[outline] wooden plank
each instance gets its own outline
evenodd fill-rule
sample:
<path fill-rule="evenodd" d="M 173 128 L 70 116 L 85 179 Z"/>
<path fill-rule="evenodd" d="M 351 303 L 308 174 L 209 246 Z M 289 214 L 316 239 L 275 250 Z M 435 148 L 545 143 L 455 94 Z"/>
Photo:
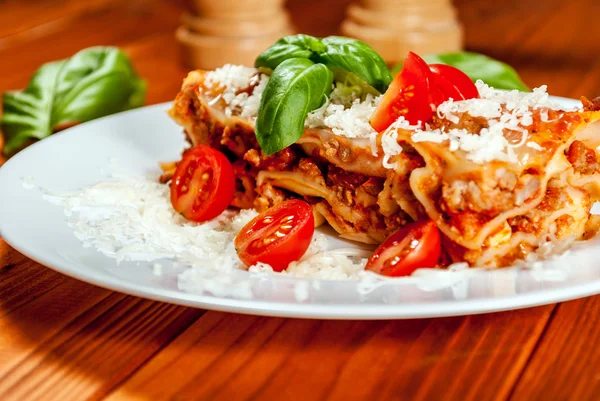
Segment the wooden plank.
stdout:
<path fill-rule="evenodd" d="M 3 267 L 2 271 L 0 293 L 0 353 L 0 377 L 2 377 L 15 366 L 32 354 L 36 348 L 60 332 L 71 321 L 108 296 L 110 292 L 66 277 L 41 266 L 33 261 L 25 260 L 24 262 L 16 263 L 10 268 Z M 2 241 L 0 251 L 4 259 L 11 260 L 22 258 Z"/>
<path fill-rule="evenodd" d="M 11 63 L 0 63 L 0 90 L 23 88 L 35 70 L 43 63 L 68 57 L 83 48 L 100 45 L 122 46 L 153 35 L 166 34 L 173 35 L 178 24 L 181 8 L 167 1 L 141 0 L 129 4 L 122 2 L 107 8 L 93 9 L 74 18 L 64 19 L 39 35 L 29 30 L 19 36 L 18 40 L 13 37 L 0 38 L 0 58 L 5 60 L 10 59 Z M 160 58 L 162 52 L 172 51 L 173 45 L 168 48 L 156 48 L 155 58 Z M 177 58 L 172 58 L 171 62 L 177 65 Z"/>
<path fill-rule="evenodd" d="M 595 401 L 599 399 L 600 391 L 600 316 L 598 312 L 600 308 L 600 295 L 583 299 L 567 302 L 559 305 L 554 315 L 512 395 L 510 400 L 541 400 L 566 401 L 570 400 L 585 401 Z"/>
<path fill-rule="evenodd" d="M 30 301 L 34 298 L 40 296 L 65 281 L 65 276 L 59 274 L 49 269 L 40 268 L 38 264 L 30 260 L 10 247 L 1 237 L 0 240 L 0 316 L 16 309 Z"/>
<path fill-rule="evenodd" d="M 3 279 L 5 274 L 10 276 L 7 284 L 2 280 L 0 303 L 0 400 L 17 400 L 37 398 L 47 400 L 82 399 L 95 399 L 105 394 L 127 377 L 191 324 L 202 314 L 201 310 L 154 302 L 111 292 L 61 275 L 30 261 L 26 263 L 18 263 L 12 268 L 1 270 Z M 15 250 L 5 253 L 6 245 L 1 245 L 0 250 L 12 260 L 19 258 Z"/>
<path fill-rule="evenodd" d="M 512 388 L 547 321 L 554 306 L 488 315 L 438 319 L 374 322 L 358 321 L 326 321 L 267 318 L 208 312 L 185 332 L 106 399 L 113 401 L 140 399 L 161 399 L 227 400 L 273 399 L 300 400 L 311 399 L 334 400 L 389 399 L 433 400 L 503 400 Z"/>
<path fill-rule="evenodd" d="M 4 0 L 1 5 L 2 9 L 0 13 L 0 38 L 16 35 L 27 30 L 36 29 L 63 19 L 75 17 L 90 11 L 105 8 L 110 5 L 118 2 L 120 0 L 88 0 L 84 1 L 76 0 L 37 0 L 33 1 L 11 0 Z"/>

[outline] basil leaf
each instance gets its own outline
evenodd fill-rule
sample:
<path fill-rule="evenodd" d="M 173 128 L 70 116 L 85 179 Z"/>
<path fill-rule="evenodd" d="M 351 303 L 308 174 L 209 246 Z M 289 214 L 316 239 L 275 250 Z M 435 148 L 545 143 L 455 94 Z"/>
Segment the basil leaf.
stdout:
<path fill-rule="evenodd" d="M 4 105 L 0 126 L 5 136 L 4 153 L 11 153 L 23 145 L 28 138 L 42 139 L 50 135 L 58 128 L 87 121 L 143 105 L 146 89 L 146 85 L 136 74 L 126 56 L 117 48 L 97 47 L 81 51 L 69 59 L 44 65 L 34 75 L 24 91 L 6 92 L 3 97 Z"/>
<path fill-rule="evenodd" d="M 55 88 L 56 79 L 65 61 L 60 61 L 46 64 L 35 73 L 24 91 L 8 91 L 3 93 L 3 113 L 0 124 L 4 137 L 4 153 L 8 154 L 13 152 L 26 143 L 28 138 L 42 139 L 50 135 L 52 131 L 50 120 L 50 114 Z"/>
<path fill-rule="evenodd" d="M 325 51 L 325 46 L 321 43 L 320 39 L 307 35 L 299 34 L 281 38 L 274 44 L 265 51 L 259 55 L 255 61 L 255 67 L 266 67 L 274 70 L 280 64 L 287 59 L 298 58 L 311 59 L 315 53 Z"/>
<path fill-rule="evenodd" d="M 450 65 L 459 69 L 467 75 L 474 81 L 481 80 L 490 86 L 498 89 L 530 91 L 529 87 L 521 80 L 517 72 L 510 66 L 502 62 L 481 54 L 469 52 L 458 52 L 456 53 L 450 53 L 425 56 L 424 59 L 430 64 L 438 63 Z M 390 71 L 394 75 L 401 70 L 403 64 L 398 64 Z"/>
<path fill-rule="evenodd" d="M 333 79 L 333 73 L 325 66 L 321 64 L 316 64 L 309 60 L 301 58 L 295 58 L 284 61 L 275 68 L 263 93 L 255 126 L 256 137 L 264 153 L 268 155 L 279 151 L 296 142 L 304 132 L 304 124 L 308 113 L 320 107 L 324 102 L 326 97 L 331 91 Z"/>
<path fill-rule="evenodd" d="M 88 121 L 96 118 L 141 106 L 144 99 L 145 87 L 133 72 L 133 68 L 124 53 L 115 48 L 95 48 L 79 53 L 67 61 L 62 69 L 57 81 L 56 94 L 52 115 L 52 122 L 54 126 Z"/>
<path fill-rule="evenodd" d="M 365 43 L 358 40 L 336 36 L 330 36 L 321 41 L 326 47 L 326 51 L 318 53 L 317 57 L 313 61 L 321 62 L 331 68 L 337 68 L 345 70 L 354 74 L 383 94 L 393 79 L 385 62 L 378 53 Z"/>

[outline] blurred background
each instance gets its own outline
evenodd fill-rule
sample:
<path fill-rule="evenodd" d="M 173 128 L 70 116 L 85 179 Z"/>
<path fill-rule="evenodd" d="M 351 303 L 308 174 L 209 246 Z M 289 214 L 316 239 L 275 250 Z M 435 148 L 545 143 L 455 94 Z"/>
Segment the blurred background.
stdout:
<path fill-rule="evenodd" d="M 389 0 L 291 0 L 284 2 L 280 0 L 203 0 L 0 0 L 0 90 L 19 89 L 26 85 L 33 72 L 44 62 L 69 57 L 79 50 L 93 45 L 112 45 L 121 47 L 130 57 L 140 75 L 149 82 L 146 104 L 171 100 L 178 90 L 181 80 L 196 61 L 201 61 L 206 43 L 198 46 L 200 57 L 195 61 L 181 36 L 182 25 L 194 35 L 194 23 L 201 22 L 198 29 L 211 30 L 214 37 L 227 33 L 234 36 L 249 28 L 248 22 L 227 26 L 207 20 L 224 17 L 218 11 L 210 10 L 210 4 L 228 6 L 230 18 L 244 12 L 244 4 L 255 9 L 254 26 L 257 32 L 277 34 L 287 29 L 287 20 L 270 16 L 265 20 L 265 13 L 284 7 L 291 22 L 289 26 L 299 32 L 320 36 L 340 33 L 344 29 L 363 36 L 380 51 L 392 54 L 394 45 L 376 43 L 386 31 L 399 42 L 411 35 L 423 38 L 438 29 L 438 48 L 452 50 L 458 47 L 485 54 L 506 62 L 516 68 L 526 83 L 532 87 L 548 83 L 550 93 L 567 96 L 584 95 L 591 97 L 600 94 L 600 25 L 596 22 L 600 11 L 600 0 Z M 238 41 L 237 50 L 216 39 L 207 43 L 217 48 L 211 53 L 238 54 L 241 48 L 253 46 L 249 37 Z"/>

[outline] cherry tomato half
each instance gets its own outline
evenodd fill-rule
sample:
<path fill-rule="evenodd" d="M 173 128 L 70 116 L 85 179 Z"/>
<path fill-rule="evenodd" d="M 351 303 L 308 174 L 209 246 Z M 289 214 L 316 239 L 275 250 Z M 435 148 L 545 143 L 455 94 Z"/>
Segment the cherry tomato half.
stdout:
<path fill-rule="evenodd" d="M 418 121 L 425 122 L 431 118 L 432 114 L 432 110 L 430 104 L 430 89 L 431 73 L 427 64 L 423 59 L 410 51 L 401 71 L 397 74 L 387 90 L 382 100 L 370 120 L 370 124 L 376 131 L 381 132 L 387 128 L 402 115 L 410 124 L 417 124 Z"/>
<path fill-rule="evenodd" d="M 451 98 L 455 100 L 465 100 L 480 97 L 477 88 L 470 78 L 462 71 L 454 67 L 443 64 L 429 64 L 432 75 L 432 103 L 435 108 L 445 101 Z"/>
<path fill-rule="evenodd" d="M 308 248 L 312 239 L 314 231 L 314 219 L 311 206 L 302 200 L 289 200 L 271 208 L 254 218 L 240 231 L 235 239 L 234 244 L 239 257 L 248 267 L 260 262 L 269 264 L 275 271 L 279 272 L 286 269 L 290 262 L 299 260 L 304 254 Z"/>
<path fill-rule="evenodd" d="M 402 228 L 385 240 L 375 251 L 368 261 L 365 269 L 387 276 L 407 276 L 411 274 L 418 268 L 435 267 L 440 257 L 441 251 L 441 240 L 439 231 L 432 220 L 428 220 L 410 224 Z"/>
<path fill-rule="evenodd" d="M 171 202 L 175 210 L 189 220 L 196 222 L 203 222 L 214 218 L 221 214 L 229 205 L 233 199 L 235 188 L 235 177 L 231 163 L 222 153 L 210 147 L 202 145 L 197 145 L 186 152 L 177 167 L 171 182 L 170 193 Z"/>
<path fill-rule="evenodd" d="M 478 91 L 475 85 L 467 75 L 455 67 L 442 64 L 435 64 L 429 65 L 420 57 L 410 51 L 402 69 L 396 76 L 390 85 L 383 98 L 370 120 L 370 124 L 376 131 L 380 132 L 386 129 L 402 115 L 411 124 L 423 123 L 429 121 L 437 107 L 442 103 L 451 98 L 455 100 L 464 100 L 479 97 Z"/>

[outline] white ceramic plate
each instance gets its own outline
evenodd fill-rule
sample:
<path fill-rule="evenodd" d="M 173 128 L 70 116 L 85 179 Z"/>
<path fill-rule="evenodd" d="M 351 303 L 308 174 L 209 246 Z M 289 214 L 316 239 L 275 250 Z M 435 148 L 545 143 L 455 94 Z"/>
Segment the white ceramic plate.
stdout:
<path fill-rule="evenodd" d="M 594 245 L 578 250 L 537 270 L 505 269 L 441 275 L 436 277 L 405 278 L 381 282 L 323 281 L 256 275 L 240 271 L 234 281 L 243 284 L 252 295 L 251 299 L 234 295 L 190 294 L 177 290 L 175 269 L 166 271 L 162 276 L 153 275 L 150 263 L 125 262 L 117 266 L 116 262 L 91 248 L 84 248 L 66 224 L 62 208 L 43 200 L 39 191 L 24 188 L 23 177 L 33 176 L 37 186 L 57 190 L 73 190 L 107 179 L 106 167 L 110 159 L 115 159 L 132 171 L 142 173 L 158 171 L 157 162 L 177 159 L 183 143 L 181 131 L 165 114 L 169 104 L 160 104 L 104 118 L 61 132 L 26 149 L 8 161 L 0 170 L 0 235 L 12 246 L 29 257 L 57 271 L 81 280 L 117 291 L 161 301 L 202 308 L 244 313 L 294 317 L 368 319 L 434 317 L 490 312 L 547 304 L 600 293 L 600 249 Z M 576 102 L 562 99 L 565 105 L 573 106 Z"/>

